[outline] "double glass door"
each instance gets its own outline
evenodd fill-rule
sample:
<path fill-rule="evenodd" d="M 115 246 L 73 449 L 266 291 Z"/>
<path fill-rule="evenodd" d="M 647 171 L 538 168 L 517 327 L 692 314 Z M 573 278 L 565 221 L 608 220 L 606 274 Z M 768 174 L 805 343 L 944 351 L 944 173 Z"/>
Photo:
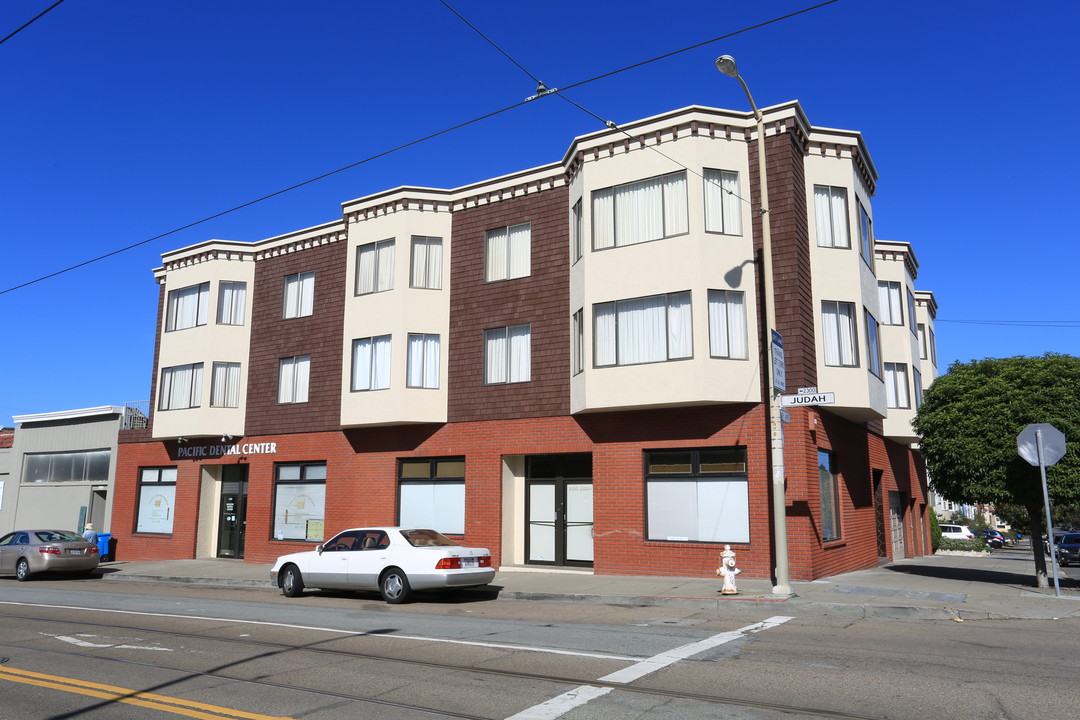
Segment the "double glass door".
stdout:
<path fill-rule="evenodd" d="M 527 500 L 527 563 L 534 564 L 591 566 L 593 562 L 593 500 L 591 470 L 591 454 L 568 454 L 564 455 L 534 456 L 527 459 L 526 472 Z"/>

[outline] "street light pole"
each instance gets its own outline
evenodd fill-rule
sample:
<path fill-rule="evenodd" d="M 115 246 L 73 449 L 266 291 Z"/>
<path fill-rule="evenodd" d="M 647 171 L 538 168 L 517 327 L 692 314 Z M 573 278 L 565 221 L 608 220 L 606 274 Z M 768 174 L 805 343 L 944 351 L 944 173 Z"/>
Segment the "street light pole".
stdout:
<path fill-rule="evenodd" d="M 765 366 L 762 370 L 766 377 L 766 393 L 765 402 L 769 420 L 770 439 L 769 454 L 772 477 L 773 547 L 775 556 L 775 582 L 772 593 L 790 595 L 788 546 L 786 512 L 786 487 L 783 431 L 779 393 L 775 385 L 772 339 L 776 329 L 774 280 L 765 150 L 765 136 L 763 118 L 753 99 L 747 84 L 739 74 L 734 58 L 727 54 L 716 59 L 715 64 L 719 71 L 739 81 L 751 106 L 756 122 L 762 245 L 763 305 L 767 326 L 762 337 L 762 350 Z"/>

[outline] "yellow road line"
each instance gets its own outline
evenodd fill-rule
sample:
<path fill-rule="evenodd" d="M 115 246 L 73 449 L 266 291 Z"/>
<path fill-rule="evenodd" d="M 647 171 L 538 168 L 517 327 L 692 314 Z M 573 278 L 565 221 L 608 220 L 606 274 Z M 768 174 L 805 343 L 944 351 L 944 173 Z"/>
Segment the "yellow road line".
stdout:
<path fill-rule="evenodd" d="M 114 686 L 5 667 L 0 667 L 0 680 L 4 680 L 80 694 L 112 701 L 160 710 L 203 720 L 221 720 L 226 717 L 241 720 L 292 720 L 288 718 L 247 712 L 199 702 L 186 700 Z"/>

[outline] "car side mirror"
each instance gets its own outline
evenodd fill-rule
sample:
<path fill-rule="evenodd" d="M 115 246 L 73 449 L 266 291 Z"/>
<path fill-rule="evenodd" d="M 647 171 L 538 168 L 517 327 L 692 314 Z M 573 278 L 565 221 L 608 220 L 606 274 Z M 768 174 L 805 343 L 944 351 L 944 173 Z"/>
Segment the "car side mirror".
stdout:
<path fill-rule="evenodd" d="M 322 544 L 318 544 L 315 549 L 318 554 L 320 555 L 322 554 L 324 550 L 324 546 Z"/>

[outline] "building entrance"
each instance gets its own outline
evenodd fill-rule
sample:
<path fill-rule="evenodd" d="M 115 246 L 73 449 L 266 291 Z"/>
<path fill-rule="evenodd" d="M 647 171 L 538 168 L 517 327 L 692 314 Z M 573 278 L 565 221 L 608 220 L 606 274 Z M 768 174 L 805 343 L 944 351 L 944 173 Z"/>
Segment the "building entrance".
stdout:
<path fill-rule="evenodd" d="M 526 458 L 526 510 L 527 522 L 526 545 L 526 563 L 533 564 L 592 567 L 593 561 L 593 505 L 591 455 L 586 453 L 576 454 L 533 456 Z"/>
<path fill-rule="evenodd" d="M 218 530 L 217 557 L 240 559 L 244 557 L 244 541 L 246 521 L 247 465 L 230 465 L 222 467 L 222 477 L 219 507 Z"/>

